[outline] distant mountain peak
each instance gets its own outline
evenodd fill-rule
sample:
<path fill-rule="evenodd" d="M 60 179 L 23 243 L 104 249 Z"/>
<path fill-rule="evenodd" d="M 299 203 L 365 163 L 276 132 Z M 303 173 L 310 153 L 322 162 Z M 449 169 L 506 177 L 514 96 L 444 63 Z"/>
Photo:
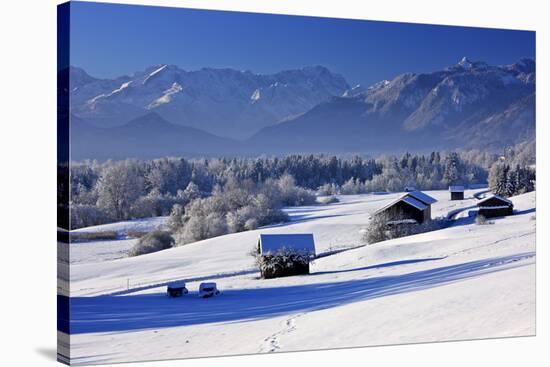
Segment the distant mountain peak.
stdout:
<path fill-rule="evenodd" d="M 474 61 L 465 56 L 456 64 L 456 65 L 461 68 L 467 70 L 478 69 L 482 68 L 484 69 L 488 67 L 488 64 L 482 61 Z"/>
<path fill-rule="evenodd" d="M 458 65 L 465 67 L 467 67 L 473 65 L 473 63 L 469 60 L 467 56 L 464 56 L 458 63 Z"/>
<path fill-rule="evenodd" d="M 161 116 L 157 113 L 153 111 L 149 112 L 144 115 L 138 117 L 128 122 L 126 125 L 140 125 L 142 126 L 156 124 L 163 124 L 167 125 L 172 123 L 167 121 Z"/>

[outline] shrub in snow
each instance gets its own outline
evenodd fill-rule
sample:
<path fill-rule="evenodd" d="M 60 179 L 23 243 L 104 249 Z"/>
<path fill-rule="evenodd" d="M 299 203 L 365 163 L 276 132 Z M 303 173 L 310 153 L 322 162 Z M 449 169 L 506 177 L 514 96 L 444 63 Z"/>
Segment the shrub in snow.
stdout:
<path fill-rule="evenodd" d="M 438 218 L 434 220 L 430 220 L 420 224 L 410 223 L 406 220 L 401 223 L 397 223 L 399 220 L 395 218 L 390 218 L 386 215 L 382 213 L 373 217 L 370 222 L 363 236 L 363 242 L 370 244 L 392 239 L 428 232 L 438 230 L 444 228 L 448 223 L 446 219 L 442 218 Z M 387 223 L 392 221 L 396 224 L 389 224 Z"/>
<path fill-rule="evenodd" d="M 318 202 L 321 204 L 326 205 L 334 203 L 338 203 L 339 201 L 339 199 L 333 196 L 326 196 L 328 197 L 323 197 L 318 199 Z"/>
<path fill-rule="evenodd" d="M 280 199 L 283 205 L 288 206 L 310 205 L 316 203 L 316 198 L 314 192 L 310 190 L 305 189 L 296 185 L 296 182 L 293 176 L 286 173 L 277 180 L 277 184 L 280 194 Z"/>
<path fill-rule="evenodd" d="M 323 196 L 329 196 L 338 194 L 338 187 L 334 183 L 328 184 L 330 183 L 326 183 L 318 188 L 317 193 L 318 195 Z"/>
<path fill-rule="evenodd" d="M 493 224 L 493 222 L 488 221 L 486 217 L 483 215 L 477 215 L 475 221 L 476 224 L 481 225 Z"/>
<path fill-rule="evenodd" d="M 226 220 L 224 215 L 216 212 L 213 212 L 205 216 L 193 216 L 188 219 L 181 230 L 176 235 L 177 244 L 181 245 L 198 241 L 222 235 L 228 233 Z"/>
<path fill-rule="evenodd" d="M 79 204 L 72 204 L 70 209 L 71 223 L 71 229 L 75 229 L 85 227 L 107 223 L 112 219 L 102 210 L 95 205 Z"/>
<path fill-rule="evenodd" d="M 384 214 L 380 214 L 372 217 L 367 228 L 363 236 L 363 241 L 368 244 L 371 244 L 383 241 L 389 239 L 387 232 L 387 222 L 389 221 L 389 217 Z"/>
<path fill-rule="evenodd" d="M 255 218 L 251 218 L 246 221 L 244 226 L 245 228 L 245 230 L 253 230 L 258 228 L 258 220 Z"/>
<path fill-rule="evenodd" d="M 359 180 L 354 178 L 350 178 L 349 180 L 344 183 L 341 187 L 341 193 L 344 195 L 348 195 L 361 194 L 366 192 L 366 186 Z"/>
<path fill-rule="evenodd" d="M 149 233 L 140 238 L 136 244 L 130 250 L 128 254 L 130 256 L 137 256 L 141 255 L 155 252 L 167 249 L 173 247 L 174 239 L 169 232 L 165 231 L 156 230 Z"/>
<path fill-rule="evenodd" d="M 286 276 L 299 274 L 303 274 L 305 269 L 309 267 L 310 260 L 313 254 L 303 251 L 298 251 L 291 248 L 283 247 L 275 252 L 269 252 L 264 254 L 260 254 L 256 247 L 249 253 L 255 258 L 255 262 L 261 273 L 263 278 L 270 278 L 282 276 Z"/>

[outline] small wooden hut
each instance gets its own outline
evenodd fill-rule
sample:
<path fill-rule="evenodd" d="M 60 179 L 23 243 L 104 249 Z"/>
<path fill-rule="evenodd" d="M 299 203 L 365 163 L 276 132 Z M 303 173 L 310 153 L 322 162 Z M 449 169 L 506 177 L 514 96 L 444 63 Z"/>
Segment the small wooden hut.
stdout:
<path fill-rule="evenodd" d="M 449 190 L 451 197 L 451 199 L 452 201 L 457 200 L 463 200 L 464 198 L 464 190 L 465 190 L 464 186 L 456 185 L 452 185 L 454 186 L 449 186 Z"/>
<path fill-rule="evenodd" d="M 406 223 L 410 224 L 413 219 L 417 223 L 422 223 L 431 220 L 431 204 L 435 203 L 437 200 L 430 196 L 420 191 L 414 191 L 412 192 L 408 192 L 374 212 L 372 216 L 381 215 L 386 215 L 388 218 L 388 224 Z"/>
<path fill-rule="evenodd" d="M 481 200 L 477 204 L 478 208 L 478 215 L 481 215 L 487 218 L 504 216 L 513 215 L 513 203 L 509 200 L 497 195 L 493 195 Z"/>

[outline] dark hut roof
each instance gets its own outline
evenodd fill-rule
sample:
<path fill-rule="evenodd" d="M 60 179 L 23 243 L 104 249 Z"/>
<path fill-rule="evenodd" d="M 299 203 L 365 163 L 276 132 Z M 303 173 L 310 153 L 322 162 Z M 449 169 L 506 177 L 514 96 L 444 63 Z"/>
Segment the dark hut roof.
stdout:
<path fill-rule="evenodd" d="M 260 253 L 263 254 L 269 252 L 276 252 L 283 248 L 292 249 L 297 251 L 315 254 L 315 247 L 313 234 L 260 234 L 259 239 L 259 245 Z"/>
<path fill-rule="evenodd" d="M 512 201 L 506 198 L 502 197 L 498 195 L 492 195 L 490 196 L 485 198 L 481 200 L 476 204 L 479 206 L 481 206 L 488 201 L 493 200 L 501 201 L 503 204 L 508 205 L 513 205 Z"/>
<path fill-rule="evenodd" d="M 430 196 L 420 191 L 415 191 L 406 193 L 389 203 L 375 211 L 373 214 L 374 215 L 378 214 L 384 211 L 398 202 L 402 201 L 420 210 L 424 210 L 430 205 L 436 202 L 437 200 Z"/>

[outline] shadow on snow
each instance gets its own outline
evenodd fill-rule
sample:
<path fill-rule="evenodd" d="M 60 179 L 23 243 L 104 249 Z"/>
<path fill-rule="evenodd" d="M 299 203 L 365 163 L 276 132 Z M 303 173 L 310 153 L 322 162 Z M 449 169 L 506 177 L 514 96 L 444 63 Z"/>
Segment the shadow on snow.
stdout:
<path fill-rule="evenodd" d="M 382 264 L 368 266 L 357 268 L 336 270 L 330 271 L 325 271 L 317 272 L 310 274 L 313 276 L 328 274 L 333 274 L 351 272 L 364 270 L 377 269 L 395 266 L 411 264 L 423 262 L 433 261 L 440 260 L 444 259 L 446 257 L 437 257 L 439 258 L 434 258 L 416 259 L 395 261 Z"/>
<path fill-rule="evenodd" d="M 237 322 L 274 317 L 294 313 L 326 309 L 355 302 L 426 289 L 486 274 L 521 266 L 526 264 L 513 263 L 534 257 L 535 253 L 531 252 L 509 256 L 486 259 L 398 275 L 377 277 L 338 282 L 320 283 L 265 288 L 224 290 L 220 296 L 210 299 L 199 299 L 194 292 L 181 298 L 170 299 L 163 293 L 121 296 L 71 297 L 71 334 L 102 332 L 118 332 L 224 322 Z"/>

